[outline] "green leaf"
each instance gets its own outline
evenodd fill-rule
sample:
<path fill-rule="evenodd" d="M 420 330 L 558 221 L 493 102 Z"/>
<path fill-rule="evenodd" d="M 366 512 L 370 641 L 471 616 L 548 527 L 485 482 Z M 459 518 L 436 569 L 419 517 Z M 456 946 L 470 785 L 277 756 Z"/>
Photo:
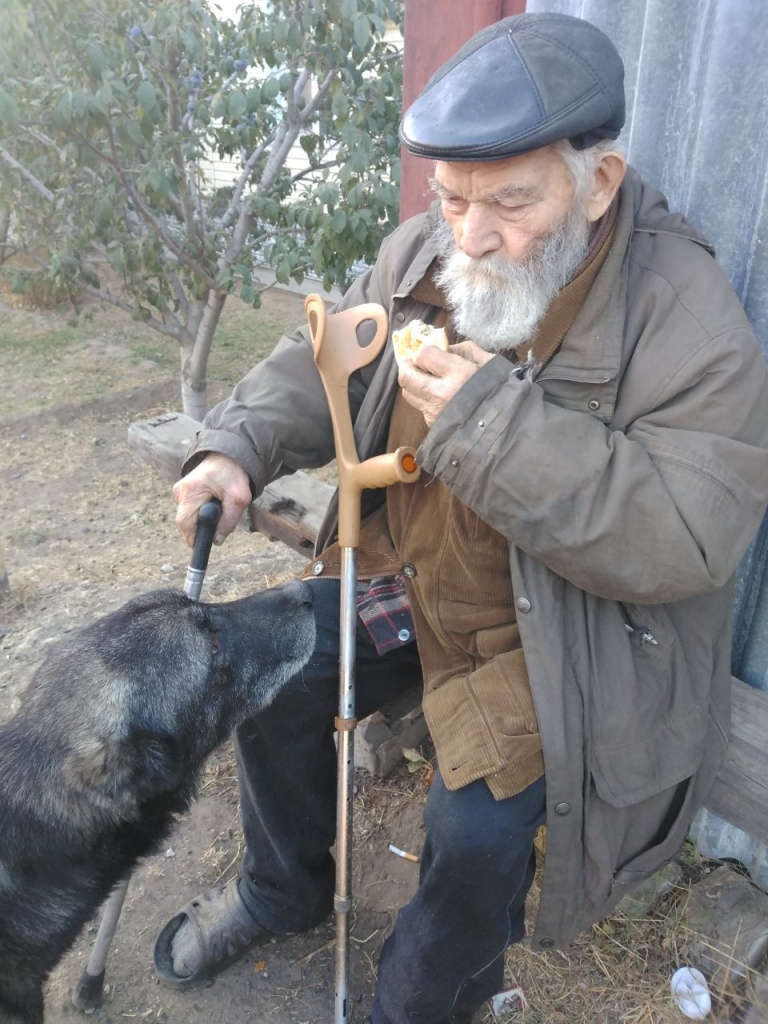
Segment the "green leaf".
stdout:
<path fill-rule="evenodd" d="M 420 754 L 418 750 L 411 748 L 402 748 L 402 752 L 405 759 L 412 763 L 417 769 L 428 764 L 425 758 Z"/>
<path fill-rule="evenodd" d="M 96 201 L 94 208 L 94 215 L 97 226 L 102 229 L 108 226 L 112 221 L 114 210 L 114 204 L 109 200 L 103 198 Z"/>
<path fill-rule="evenodd" d="M 278 96 L 280 89 L 279 82 L 277 78 L 273 76 L 266 79 L 262 87 L 262 98 L 264 102 L 271 102 Z"/>
<path fill-rule="evenodd" d="M 112 101 L 112 90 L 110 84 L 104 84 L 96 93 L 94 99 L 96 105 L 101 112 L 107 115 L 110 113 L 110 108 Z"/>
<path fill-rule="evenodd" d="M 228 110 L 229 116 L 235 119 L 239 119 L 247 112 L 248 106 L 248 102 L 245 94 L 240 91 L 235 91 L 230 94 L 228 98 Z"/>
<path fill-rule="evenodd" d="M 365 49 L 371 38 L 370 24 L 368 17 L 361 13 L 356 16 L 353 26 L 353 37 L 356 45 L 361 49 Z"/>
<path fill-rule="evenodd" d="M 98 44 L 91 42 L 88 47 L 88 55 L 91 71 L 96 77 L 100 77 L 105 68 L 108 66 L 108 62 L 102 49 Z"/>
<path fill-rule="evenodd" d="M 255 113 L 261 105 L 262 99 L 261 88 L 257 85 L 248 90 L 247 97 L 248 113 Z"/>
<path fill-rule="evenodd" d="M 70 93 L 68 90 L 63 93 L 55 107 L 54 112 L 54 122 L 57 128 L 65 131 L 71 127 L 72 117 L 72 102 Z"/>
<path fill-rule="evenodd" d="M 156 93 L 154 88 L 150 82 L 146 81 L 142 81 L 138 87 L 136 94 L 137 101 L 143 107 L 145 111 L 150 111 L 156 106 Z"/>

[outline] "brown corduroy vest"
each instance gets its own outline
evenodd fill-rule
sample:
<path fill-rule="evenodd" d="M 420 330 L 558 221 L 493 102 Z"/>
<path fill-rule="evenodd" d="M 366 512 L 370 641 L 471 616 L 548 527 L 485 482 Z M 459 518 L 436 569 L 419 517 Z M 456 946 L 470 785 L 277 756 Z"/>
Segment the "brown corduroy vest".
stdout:
<path fill-rule="evenodd" d="M 387 494 L 388 529 L 401 562 L 414 566 L 416 575 L 406 579 L 424 676 L 424 709 L 447 789 L 457 789 L 483 776 L 497 800 L 520 792 L 543 774 L 544 768 L 540 737 L 516 620 L 506 539 L 483 522 L 438 479 L 425 474 L 414 484 L 389 487 Z M 616 210 L 612 209 L 600 224 L 581 269 L 550 306 L 533 339 L 517 348 L 517 359 L 525 363 L 530 351 L 535 362 L 542 365 L 552 358 L 576 316 L 611 246 Z M 397 394 L 389 436 L 389 450 L 407 444 L 417 447 L 427 432 L 422 415 Z M 414 296 L 439 308 L 434 324 L 450 328 L 445 300 L 428 274 L 414 291 Z"/>

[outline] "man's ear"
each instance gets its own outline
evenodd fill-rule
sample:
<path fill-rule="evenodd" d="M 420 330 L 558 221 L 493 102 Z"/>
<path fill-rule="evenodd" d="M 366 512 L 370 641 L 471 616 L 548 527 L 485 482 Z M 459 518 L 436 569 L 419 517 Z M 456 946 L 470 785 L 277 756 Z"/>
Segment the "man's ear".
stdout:
<path fill-rule="evenodd" d="M 596 221 L 606 212 L 617 192 L 622 182 L 626 172 L 627 164 L 625 157 L 620 153 L 615 151 L 609 151 L 603 154 L 595 171 L 592 191 L 585 204 L 588 219 L 592 224 Z"/>

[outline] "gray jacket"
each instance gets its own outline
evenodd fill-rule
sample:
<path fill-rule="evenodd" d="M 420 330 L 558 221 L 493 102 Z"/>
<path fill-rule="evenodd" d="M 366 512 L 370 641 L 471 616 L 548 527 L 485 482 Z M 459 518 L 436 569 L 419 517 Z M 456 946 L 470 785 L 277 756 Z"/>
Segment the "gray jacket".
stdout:
<path fill-rule="evenodd" d="M 619 217 L 612 249 L 560 350 L 533 382 L 517 380 L 504 357 L 495 357 L 477 371 L 441 414 L 417 453 L 423 469 L 441 478 L 465 504 L 509 540 L 510 564 L 523 646 L 542 739 L 547 783 L 547 849 L 534 949 L 565 943 L 612 908 L 630 886 L 648 876 L 676 853 L 717 772 L 728 740 L 732 576 L 759 523 L 768 499 L 768 373 L 743 311 L 704 239 L 680 216 L 669 214 L 664 198 L 630 171 L 622 187 Z M 279 473 L 325 464 L 334 456 L 331 423 L 304 329 L 280 341 L 271 357 L 254 369 L 207 418 L 188 465 L 212 449 L 231 455 L 248 471 L 257 492 Z M 375 267 L 353 285 L 341 305 L 378 302 L 388 310 L 392 328 L 435 312 L 409 295 L 433 260 L 434 211 L 406 222 L 385 241 Z M 390 345 L 378 361 L 351 381 L 350 394 L 360 458 L 383 451 L 398 377 Z M 318 543 L 320 548 L 333 537 L 333 506 Z"/>

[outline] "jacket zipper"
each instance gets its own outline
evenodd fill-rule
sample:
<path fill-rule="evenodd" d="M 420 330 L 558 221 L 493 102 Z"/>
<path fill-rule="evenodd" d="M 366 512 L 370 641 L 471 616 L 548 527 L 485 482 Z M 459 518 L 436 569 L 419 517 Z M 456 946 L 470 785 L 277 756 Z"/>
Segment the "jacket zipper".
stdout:
<path fill-rule="evenodd" d="M 624 624 L 627 631 L 635 636 L 639 639 L 641 646 L 647 643 L 658 647 L 658 641 L 652 632 L 647 627 L 640 625 L 635 626 L 626 621 Z"/>
<path fill-rule="evenodd" d="M 584 384 L 608 384 L 612 378 L 608 377 L 594 378 L 582 378 L 563 375 L 547 375 L 541 374 L 535 379 L 542 380 L 556 380 Z"/>

